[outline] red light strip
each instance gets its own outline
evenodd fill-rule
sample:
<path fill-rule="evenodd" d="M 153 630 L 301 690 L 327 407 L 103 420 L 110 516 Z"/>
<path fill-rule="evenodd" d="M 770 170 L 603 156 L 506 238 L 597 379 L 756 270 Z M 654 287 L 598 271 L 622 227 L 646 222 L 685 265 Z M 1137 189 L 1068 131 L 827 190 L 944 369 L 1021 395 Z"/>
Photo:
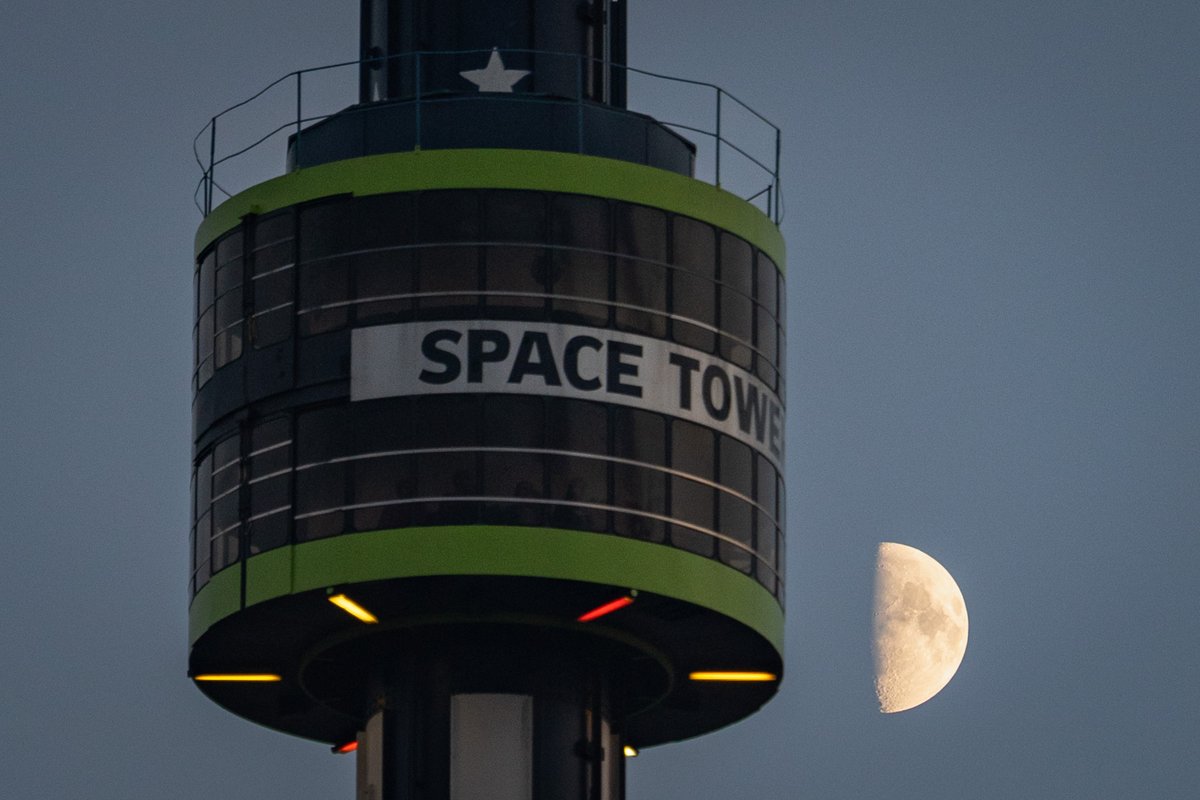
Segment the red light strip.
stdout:
<path fill-rule="evenodd" d="M 358 743 L 357 740 L 352 740 L 334 748 L 337 754 L 344 754 L 356 751 L 358 747 Z"/>
<path fill-rule="evenodd" d="M 577 618 L 577 622 L 588 622 L 618 610 L 629 605 L 634 602 L 633 597 L 628 596 L 624 596 L 596 608 L 584 614 Z"/>

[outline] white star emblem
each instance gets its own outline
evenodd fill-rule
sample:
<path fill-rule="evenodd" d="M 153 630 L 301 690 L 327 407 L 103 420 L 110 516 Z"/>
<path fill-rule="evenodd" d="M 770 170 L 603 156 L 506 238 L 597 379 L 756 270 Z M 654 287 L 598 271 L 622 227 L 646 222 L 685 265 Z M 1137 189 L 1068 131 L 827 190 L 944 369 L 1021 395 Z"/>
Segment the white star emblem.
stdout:
<path fill-rule="evenodd" d="M 461 71 L 460 75 L 467 80 L 477 85 L 480 92 L 513 93 L 513 85 L 531 72 L 527 70 L 514 70 L 505 68 L 497 48 L 493 48 L 487 65 L 484 69 Z"/>

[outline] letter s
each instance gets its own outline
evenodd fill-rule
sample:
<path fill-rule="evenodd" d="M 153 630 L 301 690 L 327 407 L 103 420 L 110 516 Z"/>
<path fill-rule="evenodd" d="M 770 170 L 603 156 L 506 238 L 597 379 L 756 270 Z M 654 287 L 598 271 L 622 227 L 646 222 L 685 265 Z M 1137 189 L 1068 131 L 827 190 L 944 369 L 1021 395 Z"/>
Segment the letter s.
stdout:
<path fill-rule="evenodd" d="M 461 374 L 461 362 L 456 354 L 447 349 L 439 349 L 438 345 L 445 342 L 458 343 L 463 336 L 460 332 L 447 329 L 440 329 L 431 332 L 424 337 L 421 348 L 423 356 L 429 361 L 443 365 L 444 369 L 437 373 L 424 368 L 418 375 L 421 382 L 438 385 L 446 384 L 455 380 Z"/>

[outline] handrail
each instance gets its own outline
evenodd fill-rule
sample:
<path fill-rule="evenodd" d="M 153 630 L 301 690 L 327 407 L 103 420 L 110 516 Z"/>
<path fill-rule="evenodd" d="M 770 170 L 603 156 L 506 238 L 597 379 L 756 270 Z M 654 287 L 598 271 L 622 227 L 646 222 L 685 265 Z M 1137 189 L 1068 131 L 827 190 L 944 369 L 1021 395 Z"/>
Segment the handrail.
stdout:
<path fill-rule="evenodd" d="M 193 154 L 202 174 L 192 198 L 202 214 L 212 213 L 215 190 L 231 196 L 215 179 L 215 168 L 254 150 L 271 138 L 290 128 L 295 128 L 294 141 L 298 152 L 305 125 L 326 119 L 339 112 L 304 116 L 304 76 L 348 67 L 379 66 L 397 60 L 413 59 L 414 96 L 408 100 L 415 104 L 417 149 L 421 143 L 421 106 L 453 99 L 426 92 L 422 84 L 422 61 L 437 57 L 492 54 L 490 48 L 448 51 L 413 51 L 294 70 L 272 81 L 253 94 L 215 114 L 197 133 L 192 142 Z M 667 75 L 626 65 L 611 65 L 612 69 L 657 80 L 709 89 L 714 92 L 712 104 L 715 115 L 709 118 L 714 129 L 681 122 L 659 122 L 668 128 L 689 131 L 712 139 L 713 146 L 705 158 L 710 160 L 713 180 L 718 187 L 731 170 L 728 163 L 723 164 L 723 149 L 743 158 L 741 170 L 751 166 L 760 170 L 770 179 L 767 187 L 743 198 L 753 203 L 766 194 L 765 211 L 777 225 L 783 220 L 783 201 L 780 184 L 781 132 L 777 125 L 736 96 L 709 82 Z M 244 146 L 218 156 L 217 123 L 228 115 L 257 101 L 273 89 L 292 80 L 296 81 L 294 115 Z M 768 128 L 774 143 L 774 152 L 766 156 L 754 156 L 740 143 L 731 139 L 728 123 L 724 121 L 726 97 Z M 586 99 L 582 75 L 587 62 L 602 63 L 600 59 L 574 53 L 520 49 L 499 50 L 500 55 L 515 54 L 572 59 L 577 63 L 576 102 L 580 104 L 580 118 L 577 148 L 582 152 L 584 143 L 583 104 Z M 207 131 L 209 142 L 207 159 L 200 153 L 200 144 Z M 558 96 L 535 92 L 518 92 L 530 99 Z"/>

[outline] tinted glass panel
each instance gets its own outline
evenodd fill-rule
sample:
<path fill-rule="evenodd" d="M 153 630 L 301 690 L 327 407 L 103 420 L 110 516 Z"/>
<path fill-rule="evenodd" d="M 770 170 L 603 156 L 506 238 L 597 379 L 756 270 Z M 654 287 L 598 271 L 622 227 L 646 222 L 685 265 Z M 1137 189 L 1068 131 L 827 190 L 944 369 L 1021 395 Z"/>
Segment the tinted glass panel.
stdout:
<path fill-rule="evenodd" d="M 598 403 L 570 400 L 549 400 L 547 410 L 547 440 L 557 449 L 587 453 L 608 454 L 608 422 L 606 408 Z"/>
<path fill-rule="evenodd" d="M 484 241 L 544 242 L 546 238 L 546 197 L 543 193 L 535 192 L 509 191 L 503 192 L 494 191 L 486 194 Z"/>
<path fill-rule="evenodd" d="M 382 248 L 410 244 L 415 240 L 413 209 L 416 201 L 411 194 L 392 194 L 357 198 L 355 202 L 355 240 L 357 249 Z"/>
<path fill-rule="evenodd" d="M 220 240 L 217 246 L 217 267 L 221 266 L 235 259 L 241 258 L 243 254 L 243 245 L 244 239 L 241 229 L 231 233 Z"/>
<path fill-rule="evenodd" d="M 544 443 L 544 426 L 543 403 L 541 398 L 516 395 L 493 395 L 485 397 L 483 432 L 485 445 L 505 447 L 542 447 Z"/>
<path fill-rule="evenodd" d="M 615 456 L 657 465 L 666 465 L 666 418 L 661 415 L 641 410 L 618 406 L 612 408 L 614 437 L 613 452 Z"/>
<path fill-rule="evenodd" d="M 720 436 L 720 477 L 719 482 L 724 485 L 749 497 L 753 495 L 753 453 L 748 446 L 732 438 L 725 436 Z"/>
<path fill-rule="evenodd" d="M 415 272 L 413 251 L 403 250 L 354 255 L 351 260 L 356 296 L 359 301 L 356 306 L 356 320 L 360 323 L 382 321 L 386 316 L 408 312 L 413 306 L 413 300 L 401 296 L 415 292 Z M 364 298 L 381 298 L 375 301 L 363 302 Z"/>
<path fill-rule="evenodd" d="M 293 216 L 290 211 L 280 213 L 262 217 L 255 220 L 254 229 L 254 248 L 260 248 L 285 239 L 290 239 L 294 236 L 293 223 Z"/>
<path fill-rule="evenodd" d="M 615 220 L 615 244 L 616 252 L 662 262 L 666 262 L 666 216 L 664 212 L 643 206 L 620 203 L 616 205 Z"/>
<path fill-rule="evenodd" d="M 350 298 L 349 275 L 347 259 L 328 259 L 317 262 L 302 264 L 299 274 L 299 308 L 301 312 L 297 318 L 301 335 L 320 333 L 336 329 L 345 325 L 348 319 L 347 302 Z"/>
<path fill-rule="evenodd" d="M 710 480 L 714 478 L 714 433 L 708 428 L 683 420 L 675 419 L 672 423 L 672 443 L 671 466 L 678 470 Z"/>
<path fill-rule="evenodd" d="M 755 296 L 758 303 L 765 307 L 769 314 L 773 317 L 777 316 L 778 287 L 779 275 L 777 266 L 764 254 L 760 251 L 757 255 L 757 277 L 755 289 Z"/>
<path fill-rule="evenodd" d="M 711 278 L 715 276 L 716 254 L 716 239 L 715 230 L 712 226 L 690 218 L 676 216 L 673 222 L 673 263 L 677 264 L 689 271 L 701 276 Z"/>
<path fill-rule="evenodd" d="M 729 287 L 737 290 L 747 296 L 751 296 L 752 288 L 753 266 L 753 252 L 749 244 L 740 238 L 724 232 L 721 235 L 721 258 L 720 277 L 722 282 Z"/>
<path fill-rule="evenodd" d="M 468 241 L 480 242 L 478 221 L 479 213 L 477 193 L 461 191 L 431 191 L 421 193 L 419 200 L 419 232 L 418 241 L 430 243 Z"/>
<path fill-rule="evenodd" d="M 297 465 L 323 461 L 346 454 L 345 441 L 344 409 L 333 407 L 310 412 L 299 415 L 297 423 Z"/>
<path fill-rule="evenodd" d="M 296 487 L 296 514 L 301 515 L 338 508 L 347 504 L 346 481 L 346 463 L 334 463 L 298 470 L 295 475 Z"/>
<path fill-rule="evenodd" d="M 662 311 L 666 310 L 666 267 L 630 260 L 618 259 L 615 265 L 616 302 L 623 304 Z M 666 336 L 667 317 L 663 314 L 626 308 L 617 308 L 615 313 L 618 328 L 647 334 L 661 338 Z"/>
<path fill-rule="evenodd" d="M 354 213 L 354 205 L 341 201 L 311 205 L 301 209 L 299 218 L 300 260 L 304 262 L 346 252 L 350 246 L 349 234 L 353 223 Z"/>
<path fill-rule="evenodd" d="M 609 250 L 609 203 L 603 199 L 572 195 L 554 195 L 552 201 L 552 210 L 549 228 L 549 241 L 556 244 L 596 250 Z"/>
<path fill-rule="evenodd" d="M 606 300 L 609 296 L 609 256 L 575 251 L 560 250 L 552 252 L 552 265 L 549 276 L 549 289 L 555 295 Z M 554 318 L 566 322 L 576 322 L 602 326 L 606 324 L 609 310 L 603 305 L 575 301 L 556 297 L 551 302 Z"/>

